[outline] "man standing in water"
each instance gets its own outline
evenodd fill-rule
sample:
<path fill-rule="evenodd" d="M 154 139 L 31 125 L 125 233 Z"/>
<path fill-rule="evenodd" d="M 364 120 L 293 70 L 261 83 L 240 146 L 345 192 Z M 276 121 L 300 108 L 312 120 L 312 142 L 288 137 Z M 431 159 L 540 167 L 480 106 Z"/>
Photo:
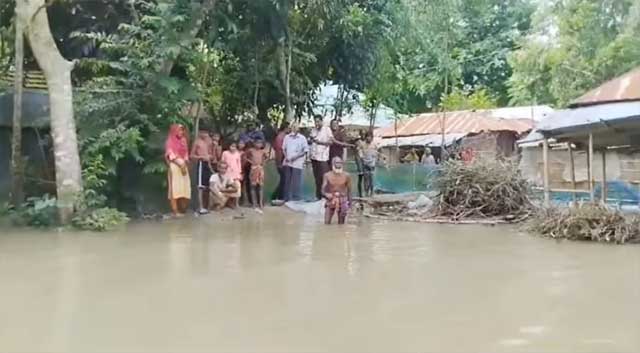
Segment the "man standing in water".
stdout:
<path fill-rule="evenodd" d="M 332 170 L 324 175 L 322 187 L 323 195 L 326 199 L 325 212 L 325 224 L 331 224 L 333 216 L 337 211 L 339 224 L 345 224 L 347 215 L 351 204 L 351 177 L 348 173 L 344 172 L 344 164 L 342 158 L 335 156 L 332 160 Z"/>

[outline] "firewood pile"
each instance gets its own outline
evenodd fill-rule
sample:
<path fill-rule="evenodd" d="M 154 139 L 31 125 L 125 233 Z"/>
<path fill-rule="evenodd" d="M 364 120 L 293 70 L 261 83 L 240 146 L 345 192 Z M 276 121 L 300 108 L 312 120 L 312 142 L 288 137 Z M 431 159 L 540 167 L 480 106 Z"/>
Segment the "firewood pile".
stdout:
<path fill-rule="evenodd" d="M 526 219 L 530 214 L 533 207 L 530 197 L 530 187 L 526 180 L 522 177 L 515 162 L 485 159 L 477 159 L 470 163 L 452 160 L 443 164 L 439 175 L 435 182 L 435 186 L 439 193 L 435 201 L 434 214 L 439 217 L 446 217 L 453 220 L 499 218 L 516 221 Z"/>
<path fill-rule="evenodd" d="M 640 217 L 628 217 L 617 211 L 601 205 L 591 204 L 583 204 L 576 208 L 562 209 L 552 208 L 539 210 L 530 220 L 527 225 L 528 230 L 539 235 L 555 239 L 564 239 L 582 241 L 591 241 L 620 244 L 627 243 L 640 243 Z"/>

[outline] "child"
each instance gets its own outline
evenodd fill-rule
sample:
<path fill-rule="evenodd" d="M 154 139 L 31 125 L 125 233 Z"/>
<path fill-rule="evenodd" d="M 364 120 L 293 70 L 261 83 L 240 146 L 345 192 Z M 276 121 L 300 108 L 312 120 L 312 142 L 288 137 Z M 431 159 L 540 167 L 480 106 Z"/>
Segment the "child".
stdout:
<path fill-rule="evenodd" d="M 242 164 L 241 166 L 242 153 L 238 150 L 238 146 L 236 142 L 232 142 L 229 147 L 229 150 L 222 153 L 221 162 L 224 162 L 227 167 L 227 169 L 224 175 L 233 181 L 237 181 L 241 183 L 243 178 L 242 173 Z"/>
<path fill-rule="evenodd" d="M 210 179 L 210 193 L 211 191 L 210 200 L 210 207 L 216 211 L 222 210 L 224 207 L 237 208 L 240 195 L 240 184 L 237 180 L 233 180 L 227 176 L 228 174 L 228 167 L 225 161 L 221 161 L 219 164 L 219 168 L 218 172 L 212 175 Z"/>
<path fill-rule="evenodd" d="M 250 166 L 249 174 L 252 206 L 257 212 L 261 213 L 264 206 L 263 197 L 263 190 L 265 174 L 264 171 L 264 164 L 267 158 L 266 152 L 264 148 L 264 142 L 261 140 L 256 140 L 254 147 L 247 150 L 246 154 L 246 158 Z"/>
<path fill-rule="evenodd" d="M 218 169 L 218 164 L 221 159 L 222 154 L 223 150 L 221 142 L 221 135 L 218 133 L 214 133 L 210 135 L 212 140 L 211 157 L 212 171 L 216 172 Z"/>
<path fill-rule="evenodd" d="M 204 206 L 209 204 L 205 200 L 208 196 L 209 180 L 212 174 L 211 157 L 211 153 L 213 142 L 209 135 L 208 131 L 202 129 L 199 132 L 196 140 L 193 145 L 190 158 L 196 162 L 196 170 L 198 190 L 198 194 L 199 208 L 198 213 L 203 215 L 208 213 L 208 210 Z"/>

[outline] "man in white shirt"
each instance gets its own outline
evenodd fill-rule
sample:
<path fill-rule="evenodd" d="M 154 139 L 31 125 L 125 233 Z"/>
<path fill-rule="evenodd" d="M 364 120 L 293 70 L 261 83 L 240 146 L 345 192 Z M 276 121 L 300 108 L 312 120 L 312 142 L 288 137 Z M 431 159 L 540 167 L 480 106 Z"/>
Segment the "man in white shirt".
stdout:
<path fill-rule="evenodd" d="M 316 189 L 316 197 L 318 200 L 322 199 L 322 185 L 324 174 L 330 170 L 329 165 L 330 147 L 334 141 L 334 137 L 332 131 L 328 126 L 324 126 L 322 115 L 317 115 L 314 117 L 315 127 L 311 130 L 310 137 L 311 143 L 310 154 L 310 158 L 312 166 Z"/>
<path fill-rule="evenodd" d="M 297 124 L 293 124 L 290 128 L 291 132 L 284 138 L 283 147 L 283 151 L 284 159 L 283 163 L 285 180 L 285 188 L 284 197 L 285 201 L 299 201 L 302 197 L 302 176 L 304 167 L 304 163 L 306 155 L 309 151 L 309 147 L 306 138 L 299 133 L 299 128 Z"/>

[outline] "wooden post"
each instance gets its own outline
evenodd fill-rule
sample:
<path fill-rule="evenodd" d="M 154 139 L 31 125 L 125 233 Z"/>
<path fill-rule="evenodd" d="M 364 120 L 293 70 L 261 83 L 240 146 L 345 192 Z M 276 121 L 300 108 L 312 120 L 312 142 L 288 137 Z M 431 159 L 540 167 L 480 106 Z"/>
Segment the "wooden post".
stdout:
<path fill-rule="evenodd" d="M 593 138 L 593 134 L 589 133 L 588 157 L 588 178 L 590 197 L 590 201 L 593 202 L 595 201 L 594 187 L 593 178 L 593 165 L 594 157 Z"/>
<path fill-rule="evenodd" d="M 577 190 L 576 182 L 574 157 L 573 152 L 572 145 L 569 141 L 568 145 L 568 149 L 570 162 L 570 172 L 571 178 L 572 188 L 574 192 L 572 194 L 573 202 L 573 206 L 577 206 L 577 195 L 575 191 Z"/>
<path fill-rule="evenodd" d="M 608 191 L 607 188 L 606 167 L 606 149 L 603 149 L 601 153 L 602 153 L 602 203 L 606 205 L 607 199 L 608 194 L 607 196 Z"/>
<path fill-rule="evenodd" d="M 549 146 L 548 139 L 545 137 L 543 141 L 543 170 L 544 192 L 544 204 L 546 207 L 550 207 L 550 195 L 549 174 L 549 160 L 548 156 L 549 152 Z"/>

